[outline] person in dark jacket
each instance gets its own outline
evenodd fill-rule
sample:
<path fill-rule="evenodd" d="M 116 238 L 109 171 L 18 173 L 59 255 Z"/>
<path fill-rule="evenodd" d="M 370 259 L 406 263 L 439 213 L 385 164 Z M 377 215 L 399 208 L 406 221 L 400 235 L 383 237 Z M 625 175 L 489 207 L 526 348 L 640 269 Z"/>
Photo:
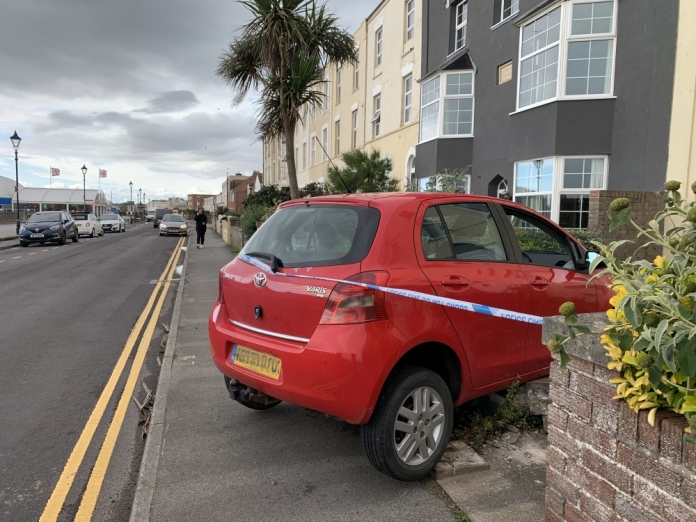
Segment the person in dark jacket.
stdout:
<path fill-rule="evenodd" d="M 207 230 L 207 222 L 208 220 L 206 215 L 203 211 L 203 209 L 199 209 L 197 215 L 195 216 L 197 239 L 197 248 L 203 248 L 206 230 Z"/>

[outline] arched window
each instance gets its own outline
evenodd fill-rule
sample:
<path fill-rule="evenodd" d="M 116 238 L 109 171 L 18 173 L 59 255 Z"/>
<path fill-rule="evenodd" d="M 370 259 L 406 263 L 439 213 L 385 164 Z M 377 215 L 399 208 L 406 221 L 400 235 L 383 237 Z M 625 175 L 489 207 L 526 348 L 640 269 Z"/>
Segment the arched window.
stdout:
<path fill-rule="evenodd" d="M 406 183 L 412 183 L 415 177 L 415 155 L 410 155 L 407 162 L 406 177 Z"/>

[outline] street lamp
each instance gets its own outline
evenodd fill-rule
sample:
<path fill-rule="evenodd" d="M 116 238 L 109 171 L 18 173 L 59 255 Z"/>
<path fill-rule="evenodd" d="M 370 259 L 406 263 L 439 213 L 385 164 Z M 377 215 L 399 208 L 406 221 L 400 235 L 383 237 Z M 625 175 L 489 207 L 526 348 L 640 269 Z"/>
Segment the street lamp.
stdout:
<path fill-rule="evenodd" d="M 536 191 L 539 192 L 540 190 L 540 172 L 543 165 L 544 161 L 543 159 L 538 159 L 533 161 L 534 164 L 537 172 L 537 186 Z"/>
<path fill-rule="evenodd" d="M 88 169 L 86 167 L 84 163 L 81 169 L 81 170 L 83 174 L 83 211 L 87 212 L 86 205 L 86 174 Z"/>
<path fill-rule="evenodd" d="M 16 178 L 15 193 L 17 209 L 16 234 L 19 235 L 20 223 L 19 195 L 18 182 L 18 149 L 21 142 L 21 138 L 17 134 L 15 129 L 14 134 L 10 138 L 12 144 L 14 148 L 15 153 L 16 173 Z"/>
<path fill-rule="evenodd" d="M 139 194 L 139 203 L 138 212 L 142 211 L 141 210 L 142 204 L 142 189 L 140 189 L 138 190 Z"/>
<path fill-rule="evenodd" d="M 133 194 L 132 189 L 133 185 L 132 180 L 130 183 L 129 181 L 130 191 L 130 200 L 131 206 L 133 203 Z M 132 222 L 132 212 L 131 214 L 131 224 Z"/>

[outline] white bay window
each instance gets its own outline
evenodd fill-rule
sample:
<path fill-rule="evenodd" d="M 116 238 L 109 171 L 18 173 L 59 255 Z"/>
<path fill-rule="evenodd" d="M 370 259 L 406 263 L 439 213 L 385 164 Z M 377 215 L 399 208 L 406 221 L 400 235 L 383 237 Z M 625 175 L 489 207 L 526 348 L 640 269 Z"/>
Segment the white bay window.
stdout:
<path fill-rule="evenodd" d="M 517 106 L 518 110 L 534 106 L 561 98 L 594 97 L 604 97 L 613 95 L 613 69 L 615 49 L 617 0 L 594 1 L 588 0 L 568 0 L 522 26 L 520 40 L 518 91 Z"/>
<path fill-rule="evenodd" d="M 602 190 L 606 188 L 608 160 L 606 156 L 581 157 L 577 156 L 567 156 L 563 157 L 549 157 L 515 163 L 513 200 L 529 207 L 558 223 L 565 228 L 587 228 L 589 221 L 589 198 L 591 190 Z"/>
<path fill-rule="evenodd" d="M 471 137 L 473 133 L 474 105 L 474 79 L 472 71 L 461 71 L 457 72 L 445 72 L 424 83 L 421 88 L 420 143 L 438 137 Z"/>

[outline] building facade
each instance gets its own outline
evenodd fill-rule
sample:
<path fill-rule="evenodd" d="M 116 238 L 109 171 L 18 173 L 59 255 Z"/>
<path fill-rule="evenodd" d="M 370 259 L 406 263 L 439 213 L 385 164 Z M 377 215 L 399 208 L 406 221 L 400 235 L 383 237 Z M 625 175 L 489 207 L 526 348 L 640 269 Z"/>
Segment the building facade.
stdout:
<path fill-rule="evenodd" d="M 202 208 L 205 209 L 206 198 L 210 197 L 215 195 L 207 194 L 189 194 L 187 201 L 187 208 L 197 210 Z"/>
<path fill-rule="evenodd" d="M 393 160 L 391 176 L 402 182 L 402 188 L 410 179 L 414 170 L 419 118 L 418 103 L 420 91 L 417 81 L 421 68 L 420 56 L 421 44 L 421 11 L 423 2 L 415 0 L 382 0 L 354 34 L 359 60 L 355 65 L 328 64 L 322 89 L 325 96 L 322 104 L 314 108 L 307 108 L 295 130 L 295 155 L 299 187 L 312 182 L 323 183 L 330 163 L 341 165 L 340 155 L 349 150 L 362 149 L 367 152 L 376 149 Z M 282 138 L 264 141 L 264 176 L 269 184 L 287 185 L 287 166 L 285 160 L 285 142 Z"/>
<path fill-rule="evenodd" d="M 469 0 L 440 2 L 424 0 L 419 143 L 416 148 L 415 174 L 421 183 L 446 169 L 469 168 L 469 192 L 494 196 L 506 194 L 568 228 L 586 228 L 590 220 L 590 192 L 600 190 L 623 191 L 660 191 L 670 168 L 674 178 L 694 178 L 693 155 L 688 155 L 688 140 L 693 148 L 695 56 L 694 3 L 687 0 Z"/>

